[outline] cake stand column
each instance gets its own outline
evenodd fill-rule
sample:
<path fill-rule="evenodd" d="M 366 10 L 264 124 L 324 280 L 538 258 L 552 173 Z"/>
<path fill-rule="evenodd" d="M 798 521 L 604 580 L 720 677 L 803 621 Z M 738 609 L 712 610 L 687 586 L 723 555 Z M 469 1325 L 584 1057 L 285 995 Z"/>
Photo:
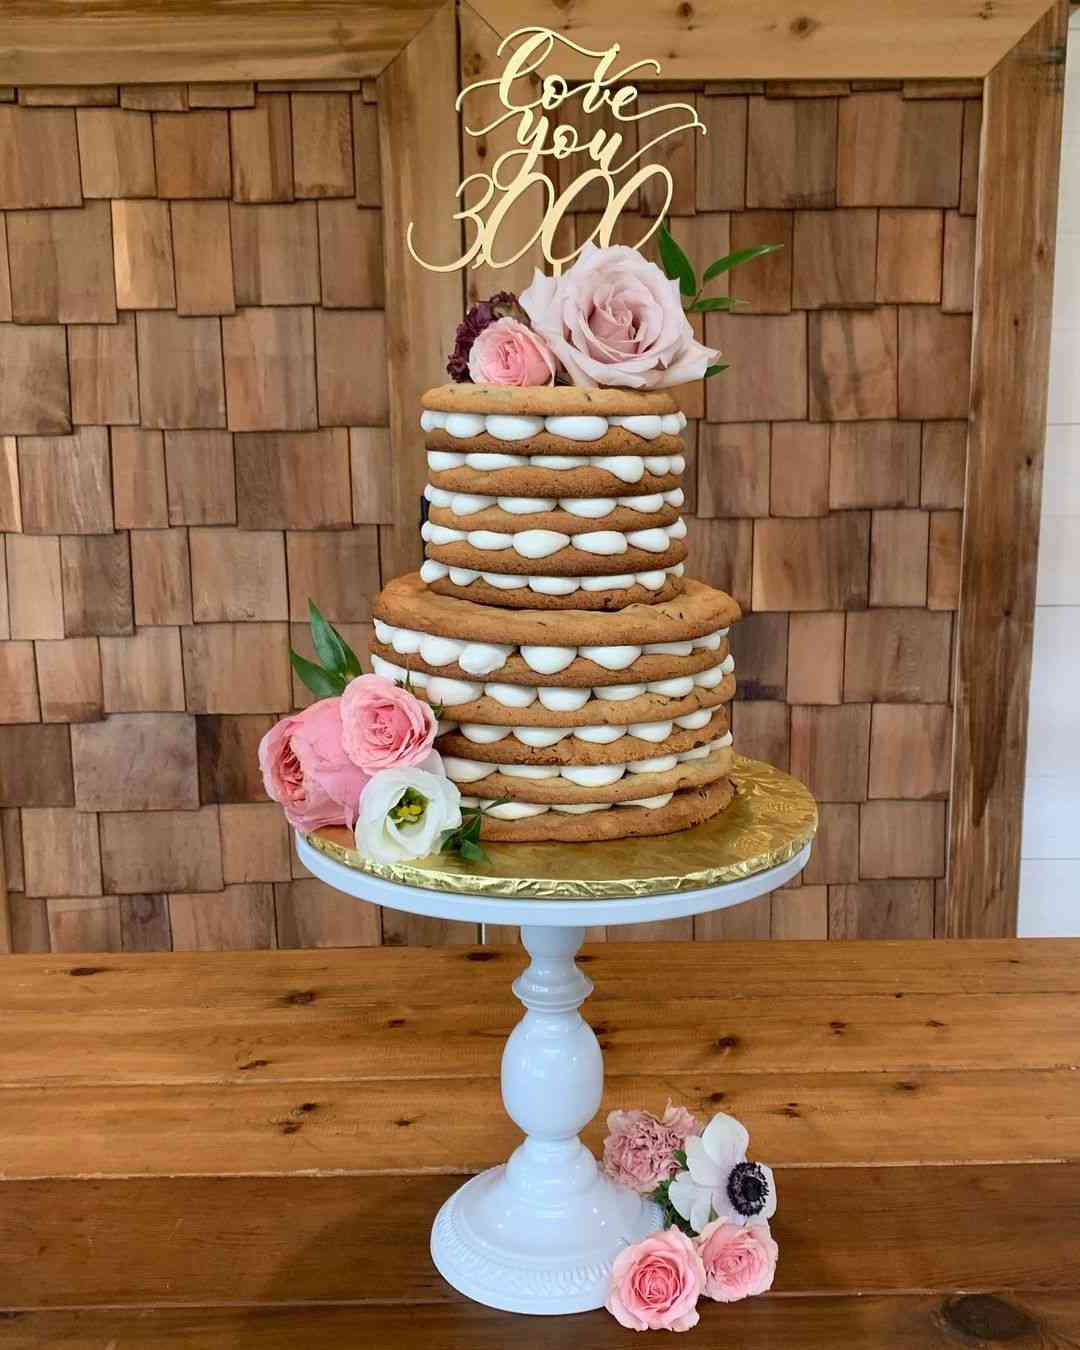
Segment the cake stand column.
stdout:
<path fill-rule="evenodd" d="M 502 1059 L 502 1095 L 507 1112 L 527 1136 L 506 1163 L 474 1177 L 448 1199 L 435 1219 L 431 1248 L 436 1266 L 447 1281 L 471 1299 L 505 1311 L 539 1314 L 565 1314 L 600 1307 L 606 1297 L 613 1259 L 625 1247 L 659 1227 L 658 1207 L 606 1177 L 577 1135 L 595 1115 L 602 1098 L 603 1068 L 600 1044 L 577 1010 L 594 988 L 573 960 L 584 938 L 584 928 L 528 925 L 520 931 L 532 961 L 514 983 L 513 990 L 527 1011 L 509 1038 Z"/>

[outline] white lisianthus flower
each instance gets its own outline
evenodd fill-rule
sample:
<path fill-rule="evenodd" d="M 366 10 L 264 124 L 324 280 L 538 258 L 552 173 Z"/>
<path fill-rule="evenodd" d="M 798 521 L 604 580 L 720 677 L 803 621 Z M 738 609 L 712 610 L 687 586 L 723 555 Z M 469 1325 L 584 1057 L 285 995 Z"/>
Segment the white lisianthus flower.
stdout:
<path fill-rule="evenodd" d="M 440 755 L 433 751 L 419 766 L 381 770 L 373 776 L 362 791 L 355 831 L 356 846 L 367 859 L 382 863 L 395 863 L 428 855 L 437 849 L 443 831 L 457 829 L 462 823 L 459 788 L 448 779 Z"/>
<path fill-rule="evenodd" d="M 772 1171 L 767 1165 L 746 1159 L 749 1136 L 744 1126 L 732 1117 L 721 1113 L 714 1117 L 701 1136 L 690 1136 L 684 1144 L 688 1168 L 678 1173 L 672 1181 L 668 1192 L 671 1205 L 699 1234 L 713 1218 L 723 1218 L 739 1225 L 767 1221 L 775 1213 L 777 1204 L 776 1189 Z"/>

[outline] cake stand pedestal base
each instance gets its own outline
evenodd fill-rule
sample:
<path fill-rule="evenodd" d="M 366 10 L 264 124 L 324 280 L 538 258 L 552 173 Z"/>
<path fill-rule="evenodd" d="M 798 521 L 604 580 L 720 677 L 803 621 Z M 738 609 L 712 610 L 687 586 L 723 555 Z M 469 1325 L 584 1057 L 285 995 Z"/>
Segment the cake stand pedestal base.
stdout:
<path fill-rule="evenodd" d="M 738 794 L 728 809 L 698 827 L 669 835 L 582 845 L 492 843 L 483 867 L 444 854 L 384 868 L 361 859 L 350 833 L 340 828 L 297 840 L 298 856 L 312 874 L 345 893 L 412 913 L 482 924 L 518 924 L 531 962 L 512 987 L 527 1011 L 508 1039 L 502 1056 L 501 1085 L 506 1112 L 527 1136 L 506 1163 L 469 1180 L 443 1205 L 434 1225 L 430 1250 L 440 1274 L 466 1297 L 501 1310 L 535 1314 L 562 1314 L 590 1310 L 605 1303 L 614 1258 L 660 1226 L 660 1208 L 607 1178 L 578 1136 L 600 1108 L 603 1088 L 602 1053 L 595 1035 L 578 1011 L 593 987 L 574 961 L 587 926 L 662 921 L 723 909 L 766 894 L 796 877 L 809 860 L 818 812 L 805 787 L 774 767 L 737 756 L 733 772 Z"/>
<path fill-rule="evenodd" d="M 433 1226 L 431 1249 L 436 1267 L 450 1284 L 471 1299 L 502 1310 L 534 1314 L 567 1314 L 601 1307 L 607 1295 L 612 1264 L 619 1251 L 660 1227 L 659 1207 L 607 1178 L 577 1136 L 600 1107 L 603 1084 L 602 1054 L 595 1035 L 577 1010 L 593 988 L 573 960 L 584 938 L 584 927 L 525 926 L 521 936 L 532 962 L 512 986 L 527 1012 L 507 1041 L 502 1060 L 502 1093 L 507 1112 L 527 1137 L 506 1163 L 472 1178 L 445 1202 Z"/>

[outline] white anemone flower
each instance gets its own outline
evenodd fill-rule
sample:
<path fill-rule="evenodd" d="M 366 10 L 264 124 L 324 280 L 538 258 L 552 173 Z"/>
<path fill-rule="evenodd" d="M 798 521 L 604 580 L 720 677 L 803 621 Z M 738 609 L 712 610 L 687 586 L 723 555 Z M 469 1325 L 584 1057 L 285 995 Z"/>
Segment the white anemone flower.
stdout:
<path fill-rule="evenodd" d="M 458 828 L 462 823 L 459 788 L 448 779 L 440 756 L 434 750 L 420 766 L 388 769 L 376 773 L 366 785 L 361 796 L 355 831 L 357 847 L 364 857 L 382 863 L 394 863 L 425 856 L 436 850 L 443 830 Z"/>
<path fill-rule="evenodd" d="M 670 1204 L 699 1234 L 714 1216 L 742 1226 L 768 1220 L 775 1213 L 777 1202 L 774 1174 L 767 1165 L 745 1159 L 750 1137 L 744 1126 L 732 1117 L 721 1113 L 714 1117 L 701 1136 L 690 1136 L 685 1143 L 687 1169 L 678 1173 L 669 1185 Z"/>

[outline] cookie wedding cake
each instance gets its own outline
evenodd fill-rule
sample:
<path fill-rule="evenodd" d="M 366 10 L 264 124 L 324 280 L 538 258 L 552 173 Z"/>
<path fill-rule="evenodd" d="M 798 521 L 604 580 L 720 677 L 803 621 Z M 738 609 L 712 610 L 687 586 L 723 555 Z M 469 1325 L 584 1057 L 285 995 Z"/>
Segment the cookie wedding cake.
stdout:
<path fill-rule="evenodd" d="M 687 528 L 682 516 L 686 420 L 666 389 L 554 383 L 559 367 L 509 295 L 487 303 L 496 315 L 473 336 L 464 324 L 471 379 L 427 391 L 418 417 L 428 464 L 425 560 L 420 572 L 392 580 L 375 601 L 374 672 L 407 685 L 439 710 L 437 748 L 447 775 L 463 793 L 463 807 L 483 808 L 482 839 L 592 841 L 671 832 L 695 825 L 723 810 L 732 800 L 730 706 L 735 686 L 728 629 L 741 615 L 733 598 L 685 575 Z M 578 266 L 627 267 L 639 290 L 641 275 L 670 294 L 673 283 L 631 249 L 590 250 Z"/>
<path fill-rule="evenodd" d="M 673 833 L 699 824 L 725 810 L 734 796 L 729 708 L 736 688 L 728 633 L 741 614 L 733 598 L 685 575 L 687 527 L 683 518 L 686 422 L 668 388 L 724 369 L 695 337 L 680 293 L 697 286 L 693 270 L 669 235 L 661 240 L 686 280 L 683 286 L 632 248 L 585 245 L 575 264 L 559 277 L 540 274 L 520 297 L 503 292 L 471 308 L 459 328 L 446 369 L 452 381 L 424 393 L 417 416 L 428 468 L 422 532 L 426 555 L 420 571 L 394 579 L 376 596 L 369 673 L 312 602 L 312 634 L 319 665 L 291 652 L 295 671 L 321 701 L 274 725 L 259 748 L 266 790 L 301 833 L 342 826 L 353 831 L 361 857 L 388 864 L 444 850 L 483 862 L 482 840 L 587 842 Z M 712 263 L 704 279 L 719 272 L 763 247 Z M 721 304 L 694 298 L 688 308 Z"/>

